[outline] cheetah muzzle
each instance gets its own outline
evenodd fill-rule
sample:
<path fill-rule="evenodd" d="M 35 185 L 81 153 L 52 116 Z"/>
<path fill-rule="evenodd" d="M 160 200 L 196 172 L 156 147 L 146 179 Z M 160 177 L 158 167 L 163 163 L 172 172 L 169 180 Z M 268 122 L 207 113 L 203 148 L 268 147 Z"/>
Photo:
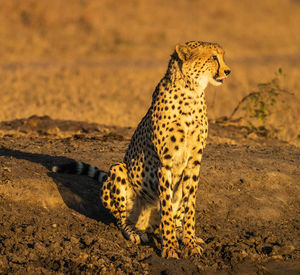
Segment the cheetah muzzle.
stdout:
<path fill-rule="evenodd" d="M 204 91 L 208 83 L 216 86 L 221 85 L 230 72 L 230 70 L 224 61 L 224 51 L 218 44 L 198 41 L 177 45 L 171 57 L 166 73 L 157 86 L 152 97 L 152 103 L 145 116 L 136 128 L 124 157 L 123 162 L 113 165 L 107 173 L 93 166 L 80 162 L 55 166 L 52 171 L 69 173 L 86 174 L 102 183 L 101 199 L 103 204 L 114 216 L 125 237 L 135 243 L 139 244 L 148 240 L 147 233 L 153 233 L 160 236 L 162 250 L 161 255 L 165 258 L 177 258 L 202 253 L 202 249 L 195 235 L 195 212 L 196 194 L 198 186 L 201 160 L 208 132 L 208 123 Z"/>

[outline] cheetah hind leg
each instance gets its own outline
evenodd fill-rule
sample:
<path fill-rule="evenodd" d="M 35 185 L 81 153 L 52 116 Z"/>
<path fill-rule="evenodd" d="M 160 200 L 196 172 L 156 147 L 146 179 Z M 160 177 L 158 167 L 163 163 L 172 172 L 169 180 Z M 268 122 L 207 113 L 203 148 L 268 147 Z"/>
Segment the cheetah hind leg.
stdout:
<path fill-rule="evenodd" d="M 135 194 L 130 185 L 128 181 L 126 164 L 122 163 L 118 163 L 120 164 L 113 165 L 110 169 L 107 180 L 103 184 L 101 195 L 101 199 L 103 204 L 113 215 L 116 218 L 118 226 L 122 232 L 125 238 L 131 241 L 136 244 L 144 243 L 148 241 L 147 234 L 142 232 L 135 228 L 133 224 L 129 222 L 127 218 L 132 209 L 133 205 L 131 205 Z"/>

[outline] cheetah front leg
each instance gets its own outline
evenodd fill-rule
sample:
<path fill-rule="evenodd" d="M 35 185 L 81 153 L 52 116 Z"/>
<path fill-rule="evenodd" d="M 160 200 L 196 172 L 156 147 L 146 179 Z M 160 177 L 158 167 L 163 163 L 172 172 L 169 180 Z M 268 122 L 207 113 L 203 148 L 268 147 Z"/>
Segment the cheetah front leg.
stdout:
<path fill-rule="evenodd" d="M 183 205 L 184 211 L 183 230 L 183 234 L 182 241 L 184 248 L 182 253 L 184 257 L 196 254 L 202 254 L 203 248 L 199 245 L 199 241 L 197 241 L 195 234 L 195 212 L 196 194 L 198 187 L 199 176 L 200 168 L 200 164 L 196 165 L 194 163 L 198 163 L 196 160 L 193 164 L 189 163 L 187 167 L 186 167 L 184 171 L 183 182 Z"/>
<path fill-rule="evenodd" d="M 161 232 L 162 250 L 162 257 L 167 258 L 178 258 L 178 243 L 176 238 L 176 234 L 175 223 L 173 216 L 172 203 L 173 194 L 172 185 L 172 178 L 171 171 L 165 167 L 161 167 L 158 172 L 159 184 L 160 209 L 160 218 L 161 216 L 160 225 Z"/>

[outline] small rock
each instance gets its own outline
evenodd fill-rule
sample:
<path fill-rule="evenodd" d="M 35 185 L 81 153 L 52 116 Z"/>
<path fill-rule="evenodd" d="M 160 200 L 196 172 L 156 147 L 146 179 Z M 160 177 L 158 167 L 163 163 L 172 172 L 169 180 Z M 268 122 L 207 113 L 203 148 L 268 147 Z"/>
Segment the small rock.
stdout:
<path fill-rule="evenodd" d="M 11 172 L 11 168 L 7 167 L 3 167 L 3 171 L 7 172 Z"/>
<path fill-rule="evenodd" d="M 262 248 L 262 253 L 267 254 L 267 255 L 271 253 L 273 250 L 274 249 L 270 246 L 265 246 L 263 247 Z"/>
<path fill-rule="evenodd" d="M 295 250 L 295 247 L 292 245 L 286 245 L 279 249 L 278 253 L 282 255 L 287 255 L 291 253 Z"/>
<path fill-rule="evenodd" d="M 271 258 L 275 260 L 281 260 L 284 258 L 280 255 L 273 255 Z"/>
<path fill-rule="evenodd" d="M 83 237 L 82 235 L 81 242 L 87 246 L 91 245 L 94 240 L 94 239 L 93 237 L 88 235 L 84 235 Z"/>
<path fill-rule="evenodd" d="M 259 139 L 258 135 L 254 132 L 253 132 L 249 134 L 248 133 L 247 138 L 255 140 Z"/>

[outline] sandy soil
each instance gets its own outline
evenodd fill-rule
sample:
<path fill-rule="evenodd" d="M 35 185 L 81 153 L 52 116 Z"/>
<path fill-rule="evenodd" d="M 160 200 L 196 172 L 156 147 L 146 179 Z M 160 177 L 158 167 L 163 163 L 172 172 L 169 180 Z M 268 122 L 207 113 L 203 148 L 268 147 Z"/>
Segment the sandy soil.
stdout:
<path fill-rule="evenodd" d="M 52 0 L 0 0 L 0 205 L 0 273 L 20 274 L 55 273 L 120 273 L 187 274 L 203 272 L 246 273 L 298 274 L 300 270 L 299 250 L 300 114 L 300 31 L 300 0 L 278 0 L 212 1 L 192 0 L 141 1 L 79 0 L 70 1 Z M 168 60 L 176 44 L 191 40 L 219 42 L 227 52 L 225 58 L 233 73 L 221 87 L 207 87 L 208 112 L 211 123 L 208 144 L 203 161 L 197 207 L 197 234 L 205 240 L 205 251 L 203 256 L 187 260 L 162 260 L 159 255 L 159 248 L 155 242 L 142 246 L 135 246 L 124 239 L 111 217 L 100 204 L 98 195 L 100 186 L 90 179 L 68 175 L 57 175 L 50 172 L 51 165 L 75 159 L 96 165 L 105 169 L 122 158 L 132 132 L 148 108 L 154 88 L 165 72 Z M 257 90 L 257 84 L 270 81 L 281 67 L 286 76 L 280 85 L 289 92 L 280 96 L 266 121 L 266 126 L 274 132 L 266 138 L 250 132 L 242 126 L 246 121 L 231 124 L 218 118 L 230 115 L 242 98 L 250 92 Z"/>
<path fill-rule="evenodd" d="M 29 119 L 0 123 L 0 129 L 3 137 L 0 141 L 0 206 L 1 210 L 0 231 L 0 273 L 38 273 L 49 274 L 57 272 L 112 273 L 111 272 L 140 274 L 147 272 L 154 274 L 187 274 L 218 271 L 239 273 L 271 272 L 275 274 L 298 274 L 300 267 L 299 218 L 300 148 L 279 141 L 262 138 L 248 139 L 246 129 L 222 126 L 215 124 L 211 125 L 210 136 L 203 160 L 196 209 L 197 216 L 196 231 L 205 241 L 205 251 L 203 256 L 185 260 L 164 260 L 159 257 L 160 246 L 152 240 L 148 245 L 137 246 L 125 240 L 115 224 L 114 220 L 99 202 L 99 183 L 82 176 L 57 174 L 50 172 L 52 165 L 73 160 L 82 160 L 107 170 L 111 164 L 121 161 L 134 128 L 107 127 L 102 125 L 64 121 L 54 121 L 47 117 L 33 117 Z"/>

